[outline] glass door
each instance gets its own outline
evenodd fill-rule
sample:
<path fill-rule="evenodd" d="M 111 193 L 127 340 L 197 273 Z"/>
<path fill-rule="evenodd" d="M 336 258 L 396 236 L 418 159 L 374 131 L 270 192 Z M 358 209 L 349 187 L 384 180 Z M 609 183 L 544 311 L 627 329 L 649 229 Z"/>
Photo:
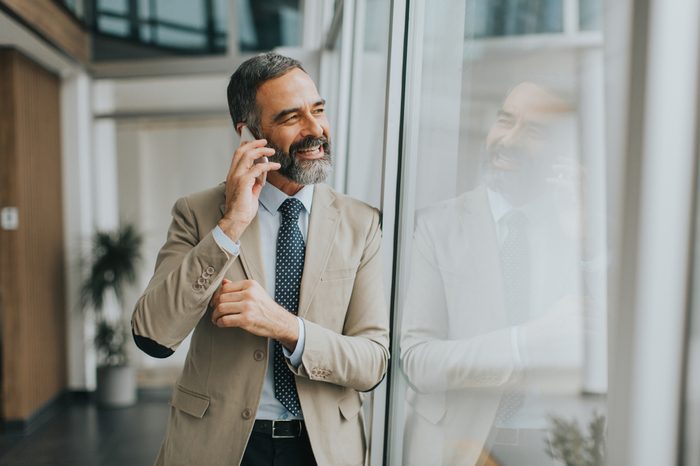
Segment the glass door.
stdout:
<path fill-rule="evenodd" d="M 607 320 L 606 177 L 603 36 L 599 18 L 586 17 L 585 28 L 578 19 L 579 4 L 571 1 L 504 1 L 453 0 L 444 2 L 413 1 L 408 3 L 406 64 L 396 234 L 392 364 L 387 440 L 388 465 L 544 465 L 572 461 L 571 452 L 589 457 L 593 464 L 601 464 L 604 447 L 607 381 Z"/>

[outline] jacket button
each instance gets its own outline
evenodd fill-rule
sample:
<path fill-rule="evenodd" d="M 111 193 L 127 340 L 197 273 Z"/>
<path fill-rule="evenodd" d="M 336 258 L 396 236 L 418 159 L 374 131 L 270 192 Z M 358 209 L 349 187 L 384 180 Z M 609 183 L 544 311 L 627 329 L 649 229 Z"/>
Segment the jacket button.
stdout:
<path fill-rule="evenodd" d="M 205 271 L 208 275 L 213 275 L 215 271 L 215 270 L 212 266 L 208 266 Z"/>
<path fill-rule="evenodd" d="M 256 350 L 254 353 L 254 357 L 255 361 L 262 361 L 264 358 L 264 352 L 261 350 Z"/>
<path fill-rule="evenodd" d="M 246 420 L 250 419 L 252 416 L 252 410 L 249 408 L 247 408 L 243 410 L 241 414 L 242 418 Z"/>
<path fill-rule="evenodd" d="M 203 286 L 206 284 L 206 279 L 202 277 L 200 277 L 199 279 L 198 277 L 197 283 L 198 285 Z"/>

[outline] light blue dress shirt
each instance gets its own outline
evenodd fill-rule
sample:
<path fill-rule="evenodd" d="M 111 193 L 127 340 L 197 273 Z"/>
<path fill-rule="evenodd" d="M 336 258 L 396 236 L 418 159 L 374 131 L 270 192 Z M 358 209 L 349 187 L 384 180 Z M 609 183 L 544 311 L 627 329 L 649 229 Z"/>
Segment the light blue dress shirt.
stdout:
<path fill-rule="evenodd" d="M 266 290 L 270 296 L 274 297 L 275 289 L 275 273 L 277 236 L 280 225 L 280 216 L 278 209 L 289 196 L 267 182 L 261 191 L 259 199 L 258 218 L 260 230 L 261 250 L 265 274 Z M 274 396 L 273 351 L 274 340 L 270 340 L 268 346 L 268 365 L 263 387 L 261 399 L 255 419 L 276 420 L 303 419 L 303 413 L 296 417 L 286 409 Z M 300 200 L 304 207 L 299 217 L 299 226 L 305 243 L 307 239 L 309 217 L 311 211 L 314 185 L 306 185 L 294 197 Z M 293 354 L 283 347 L 283 352 L 293 366 L 300 366 L 305 344 L 305 331 L 303 320 L 297 317 L 299 328 L 299 338 Z M 238 256 L 239 248 L 246 246 L 233 241 L 217 226 L 212 233 L 218 245 L 233 254 Z"/>

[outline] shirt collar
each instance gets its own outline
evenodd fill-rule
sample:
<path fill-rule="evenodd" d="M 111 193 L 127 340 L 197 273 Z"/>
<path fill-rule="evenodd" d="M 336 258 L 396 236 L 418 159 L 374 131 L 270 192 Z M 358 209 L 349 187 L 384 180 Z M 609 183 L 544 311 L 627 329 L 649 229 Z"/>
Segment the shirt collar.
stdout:
<path fill-rule="evenodd" d="M 497 192 L 487 188 L 488 199 L 494 222 L 497 223 L 510 211 L 514 208 L 512 206 L 503 195 Z"/>
<path fill-rule="evenodd" d="M 274 216 L 278 214 L 278 209 L 287 198 L 292 197 L 297 198 L 303 205 L 307 213 L 311 213 L 312 202 L 314 190 L 314 184 L 306 185 L 293 196 L 288 196 L 270 183 L 268 182 L 263 187 L 260 193 L 259 200 L 260 204 L 271 214 Z"/>

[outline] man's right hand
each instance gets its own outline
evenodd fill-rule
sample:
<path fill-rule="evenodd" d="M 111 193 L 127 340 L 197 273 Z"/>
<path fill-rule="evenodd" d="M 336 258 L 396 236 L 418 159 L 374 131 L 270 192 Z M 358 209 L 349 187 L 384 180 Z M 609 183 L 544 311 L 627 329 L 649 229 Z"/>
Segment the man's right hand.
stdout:
<path fill-rule="evenodd" d="M 268 141 L 261 139 L 242 144 L 234 153 L 229 171 L 226 180 L 225 197 L 225 213 L 222 219 L 218 222 L 219 226 L 233 241 L 237 241 L 255 216 L 258 208 L 258 200 L 262 185 L 257 178 L 263 173 L 280 168 L 280 164 L 275 162 L 255 163 L 256 159 L 265 156 L 271 156 L 275 154 L 275 149 L 265 147 Z"/>

